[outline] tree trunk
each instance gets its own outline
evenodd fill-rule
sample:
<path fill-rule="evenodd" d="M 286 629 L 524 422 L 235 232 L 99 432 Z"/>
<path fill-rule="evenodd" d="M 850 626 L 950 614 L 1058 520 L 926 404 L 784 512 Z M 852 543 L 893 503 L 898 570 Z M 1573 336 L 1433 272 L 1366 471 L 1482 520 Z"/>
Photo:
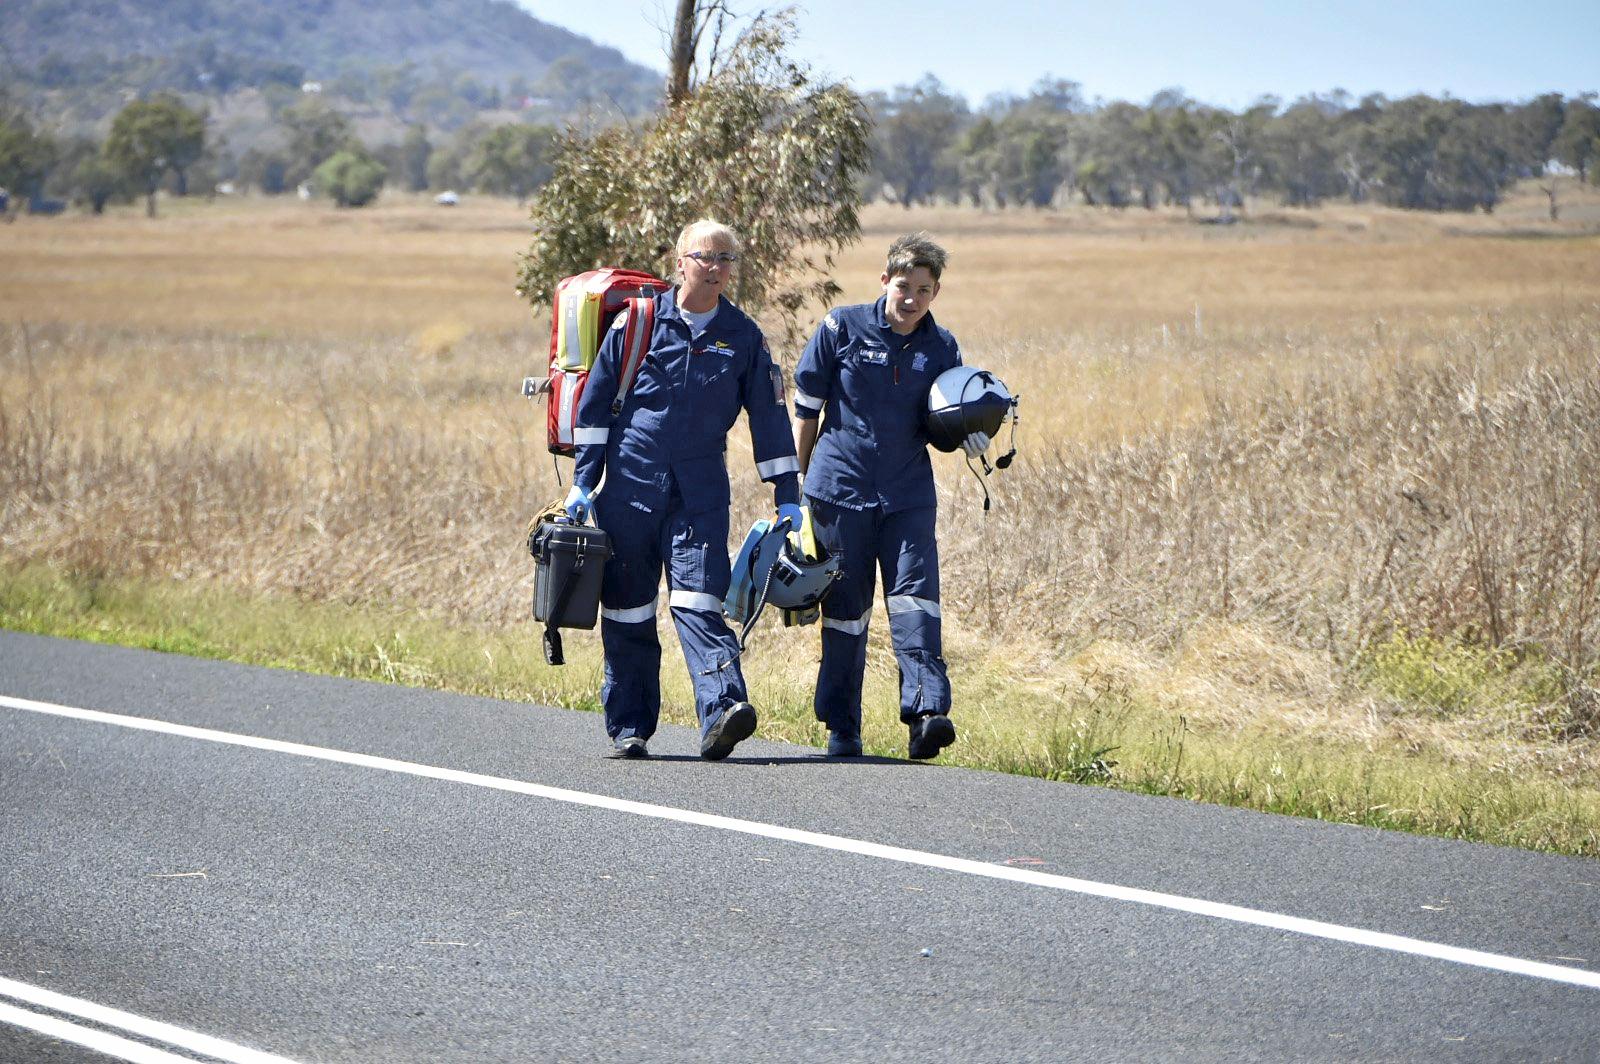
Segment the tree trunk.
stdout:
<path fill-rule="evenodd" d="M 690 70 L 693 63 L 693 34 L 697 1 L 693 0 L 678 0 L 669 63 L 668 100 L 669 106 L 679 103 L 688 96 Z"/>
<path fill-rule="evenodd" d="M 157 217 L 156 204 L 157 181 L 152 181 L 148 183 L 146 200 L 147 218 L 153 218 Z"/>

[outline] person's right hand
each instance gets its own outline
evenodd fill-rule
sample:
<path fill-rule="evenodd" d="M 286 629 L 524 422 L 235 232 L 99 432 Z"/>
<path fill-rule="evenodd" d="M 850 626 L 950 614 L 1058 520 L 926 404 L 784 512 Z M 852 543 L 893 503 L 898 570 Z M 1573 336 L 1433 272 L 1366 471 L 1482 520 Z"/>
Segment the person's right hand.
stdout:
<path fill-rule="evenodd" d="M 563 504 L 568 516 L 574 521 L 581 524 L 586 522 L 593 508 L 593 498 L 590 492 L 575 483 L 570 490 Z"/>

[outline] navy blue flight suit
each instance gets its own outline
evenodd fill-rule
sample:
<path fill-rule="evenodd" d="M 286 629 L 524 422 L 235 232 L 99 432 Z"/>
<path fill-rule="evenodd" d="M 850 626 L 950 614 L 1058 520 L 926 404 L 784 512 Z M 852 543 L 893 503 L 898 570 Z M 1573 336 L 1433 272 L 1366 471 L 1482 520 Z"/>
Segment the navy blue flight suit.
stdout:
<path fill-rule="evenodd" d="M 885 316 L 885 300 L 836 309 L 826 317 L 809 342 L 795 373 L 795 414 L 800 419 L 823 418 L 804 484 L 816 531 L 826 548 L 841 557 L 842 576 L 822 605 L 822 656 L 815 698 L 815 716 L 837 734 L 859 736 L 867 632 L 877 569 L 882 571 L 892 641 L 900 671 L 901 718 L 908 723 L 924 713 L 947 714 L 951 699 L 942 646 L 935 522 L 937 497 L 922 419 L 934 378 L 962 362 L 957 341 L 927 313 L 909 336 L 894 334 Z"/>
<path fill-rule="evenodd" d="M 624 314 L 619 314 L 602 342 L 579 404 L 574 433 L 577 485 L 593 493 L 605 473 L 605 487 L 595 498 L 595 520 L 609 534 L 613 551 L 601 585 L 601 625 L 605 667 L 602 695 L 607 731 L 613 741 L 634 737 L 648 740 L 658 727 L 660 648 L 655 622 L 659 582 L 665 565 L 670 606 L 694 688 L 702 736 L 734 702 L 746 701 L 746 688 L 737 660 L 738 642 L 724 620 L 722 602 L 731 581 L 728 548 L 730 492 L 725 453 L 727 435 L 741 410 L 747 411 L 758 474 L 773 485 L 777 504 L 798 502 L 798 467 L 780 370 L 774 366 L 759 326 L 722 296 L 715 316 L 697 336 L 678 310 L 675 289 L 657 296 L 650 346 L 633 385 L 613 417 L 622 357 Z"/>

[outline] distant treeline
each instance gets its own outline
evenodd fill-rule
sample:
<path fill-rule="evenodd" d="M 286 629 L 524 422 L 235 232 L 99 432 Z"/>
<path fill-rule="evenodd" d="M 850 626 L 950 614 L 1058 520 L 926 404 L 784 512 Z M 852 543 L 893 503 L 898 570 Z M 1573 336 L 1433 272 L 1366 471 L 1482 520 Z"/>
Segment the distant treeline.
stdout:
<path fill-rule="evenodd" d="M 71 202 L 99 214 L 106 204 L 144 196 L 152 214 L 159 190 L 175 195 L 257 192 L 271 195 L 298 191 L 331 197 L 342 206 L 360 206 L 371 201 L 384 186 L 412 191 L 455 189 L 524 198 L 550 178 L 554 126 L 524 122 L 469 123 L 450 134 L 432 133 L 422 124 L 407 126 L 399 137 L 372 146 L 360 139 L 350 118 L 317 95 L 302 95 L 281 110 L 253 145 L 241 151 L 213 132 L 207 108 L 192 106 L 176 94 L 160 93 L 128 102 L 113 117 L 107 137 L 54 136 L 30 119 L 25 109 L 0 90 L 0 185 L 17 203 L 37 212 L 55 213 Z"/>
<path fill-rule="evenodd" d="M 916 84 L 863 98 L 875 121 L 873 160 L 860 185 L 864 197 L 911 205 L 944 201 L 993 207 L 1056 206 L 1075 201 L 1108 208 L 1172 206 L 1230 211 L 1261 196 L 1295 208 L 1337 200 L 1431 210 L 1492 210 L 1511 182 L 1568 171 L 1585 182 L 1600 178 L 1600 107 L 1593 92 L 1569 98 L 1553 92 L 1523 102 L 1474 104 L 1451 98 L 1314 95 L 1284 105 L 1270 97 L 1238 112 L 1201 103 L 1171 89 L 1144 103 L 1086 101 L 1076 82 L 1042 81 L 1027 96 L 992 99 L 976 110 L 930 75 Z M 273 101 L 249 135 L 218 131 L 208 94 L 146 93 L 120 105 L 105 137 L 53 134 L 25 103 L 35 97 L 0 89 L 0 188 L 49 211 L 74 201 L 97 212 L 111 201 L 167 191 L 284 193 L 303 188 L 355 207 L 370 200 L 385 186 L 413 192 L 448 189 L 527 197 L 549 180 L 557 131 L 553 123 L 507 112 L 472 116 L 502 103 L 503 90 L 461 85 L 439 97 L 462 105 L 445 123 L 374 121 L 366 103 L 382 101 L 390 114 L 413 109 L 428 88 L 404 68 L 378 68 L 311 91 L 292 83 L 299 70 L 266 65 L 250 71 Z M 164 71 L 206 67 L 203 58 L 179 56 Z M 1547 182 L 1552 218 L 1559 209 L 1555 182 Z M 171 142 L 145 150 L 150 138 Z"/>
<path fill-rule="evenodd" d="M 1374 94 L 1357 100 L 1342 92 L 1303 97 L 1287 105 L 1270 96 L 1238 112 L 1194 101 L 1178 90 L 1165 90 L 1144 103 L 1086 101 L 1077 82 L 1041 81 L 1027 96 L 994 98 L 975 110 L 931 75 L 916 84 L 866 98 L 876 120 L 875 165 L 865 192 L 907 205 L 944 201 L 996 206 L 1050 206 L 1077 197 L 1086 204 L 1112 207 L 1237 206 L 1248 197 L 1269 196 L 1288 206 L 1311 206 L 1334 199 L 1427 210 L 1492 210 L 1512 181 L 1547 174 L 1554 163 L 1590 180 L 1600 151 L 1600 113 L 1594 92 L 1571 98 L 1553 92 L 1523 102 L 1476 104 L 1422 95 L 1393 99 Z"/>

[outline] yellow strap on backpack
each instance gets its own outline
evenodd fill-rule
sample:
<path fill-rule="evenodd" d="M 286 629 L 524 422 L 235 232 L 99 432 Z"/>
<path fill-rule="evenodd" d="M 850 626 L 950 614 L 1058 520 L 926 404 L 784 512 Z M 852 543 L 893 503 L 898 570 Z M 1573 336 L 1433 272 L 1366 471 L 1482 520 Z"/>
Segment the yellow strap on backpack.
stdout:
<path fill-rule="evenodd" d="M 558 369 L 571 372 L 590 369 L 594 362 L 601 338 L 600 331 L 605 283 L 605 278 L 598 278 L 587 284 L 573 284 L 563 287 L 557 297 L 556 344 Z"/>

